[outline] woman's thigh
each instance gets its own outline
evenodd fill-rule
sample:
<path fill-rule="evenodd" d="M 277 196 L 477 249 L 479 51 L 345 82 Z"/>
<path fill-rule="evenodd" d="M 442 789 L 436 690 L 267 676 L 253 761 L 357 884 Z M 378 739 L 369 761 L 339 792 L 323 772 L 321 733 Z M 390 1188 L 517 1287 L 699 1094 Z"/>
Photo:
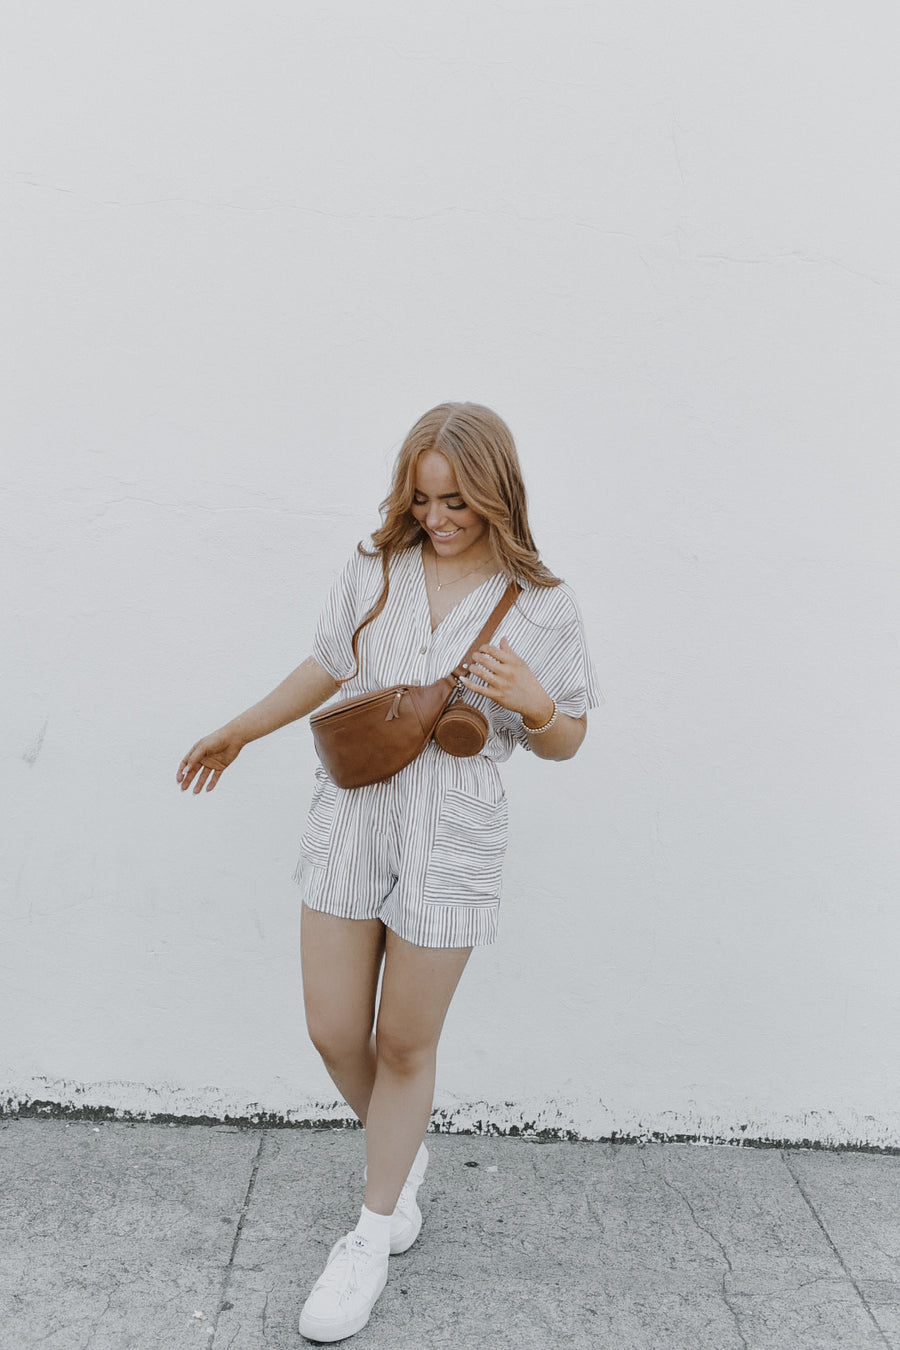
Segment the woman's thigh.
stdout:
<path fill-rule="evenodd" d="M 303 905 L 301 919 L 301 961 L 305 1007 L 309 1033 L 314 1043 L 326 1042 L 335 1049 L 351 1049 L 368 1040 L 374 1024 L 377 987 L 385 946 L 385 929 L 380 920 L 345 919 L 317 911 Z"/>
<path fill-rule="evenodd" d="M 388 1047 L 401 1053 L 433 1050 L 437 1045 L 447 1011 L 473 948 L 428 948 L 409 943 L 389 929 L 386 933 L 384 970 L 378 1018 L 377 1037 L 380 1052 Z"/>

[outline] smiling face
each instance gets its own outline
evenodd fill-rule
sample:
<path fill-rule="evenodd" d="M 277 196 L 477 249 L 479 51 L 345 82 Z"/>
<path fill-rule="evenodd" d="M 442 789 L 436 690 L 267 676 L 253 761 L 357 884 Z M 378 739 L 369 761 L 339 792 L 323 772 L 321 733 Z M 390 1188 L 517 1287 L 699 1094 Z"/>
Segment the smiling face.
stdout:
<path fill-rule="evenodd" d="M 460 494 L 455 473 L 448 459 L 438 451 L 428 450 L 419 455 L 415 470 L 415 489 L 411 512 L 427 534 L 437 556 L 442 559 L 458 558 L 467 554 L 470 561 L 486 560 L 491 556 L 487 522 L 466 504 Z"/>

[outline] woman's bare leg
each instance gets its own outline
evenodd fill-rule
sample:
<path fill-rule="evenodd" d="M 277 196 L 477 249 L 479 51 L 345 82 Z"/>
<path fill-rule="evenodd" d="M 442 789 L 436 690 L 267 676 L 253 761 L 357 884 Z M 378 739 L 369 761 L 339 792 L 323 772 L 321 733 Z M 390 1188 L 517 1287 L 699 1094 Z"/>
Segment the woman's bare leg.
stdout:
<path fill-rule="evenodd" d="M 339 1091 L 364 1125 L 375 1078 L 376 1061 L 373 1031 L 378 980 L 385 947 L 385 929 L 380 920 L 346 919 L 315 911 L 304 905 L 301 918 L 301 959 L 306 1017 L 310 1037 Z"/>
<path fill-rule="evenodd" d="M 436 949 L 414 946 L 387 929 L 383 981 L 376 1033 L 376 1071 L 366 1119 L 367 1166 L 368 1170 L 365 1204 L 370 1211 L 388 1215 L 392 1213 L 417 1151 L 426 1132 L 433 1103 L 437 1046 L 449 1005 L 472 949 L 468 948 Z"/>

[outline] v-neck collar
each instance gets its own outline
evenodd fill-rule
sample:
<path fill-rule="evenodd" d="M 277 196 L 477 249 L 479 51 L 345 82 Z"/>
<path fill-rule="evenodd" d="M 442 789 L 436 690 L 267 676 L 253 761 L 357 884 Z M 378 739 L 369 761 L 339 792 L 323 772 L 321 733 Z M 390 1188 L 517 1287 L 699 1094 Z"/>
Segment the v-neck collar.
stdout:
<path fill-rule="evenodd" d="M 424 544 L 420 544 L 418 550 L 420 579 L 431 636 L 435 636 L 442 627 L 459 611 L 460 607 L 477 595 L 486 587 L 499 579 L 504 580 L 504 574 L 499 571 L 488 577 L 484 581 L 461 597 L 451 608 L 436 625 L 432 627 L 432 616 L 427 584 L 427 578 L 424 561 Z"/>

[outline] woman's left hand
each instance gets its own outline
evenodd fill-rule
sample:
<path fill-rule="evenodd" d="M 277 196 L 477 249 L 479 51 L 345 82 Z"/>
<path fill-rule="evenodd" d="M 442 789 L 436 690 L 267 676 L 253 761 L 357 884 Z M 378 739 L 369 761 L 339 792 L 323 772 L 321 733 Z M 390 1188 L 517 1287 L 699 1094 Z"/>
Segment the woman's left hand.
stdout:
<path fill-rule="evenodd" d="M 512 649 L 506 639 L 502 638 L 498 646 L 486 644 L 475 652 L 468 664 L 468 675 L 461 678 L 460 683 L 472 692 L 486 696 L 499 705 L 519 714 L 534 727 L 542 727 L 553 714 L 554 702 L 540 684 L 528 666 Z"/>

